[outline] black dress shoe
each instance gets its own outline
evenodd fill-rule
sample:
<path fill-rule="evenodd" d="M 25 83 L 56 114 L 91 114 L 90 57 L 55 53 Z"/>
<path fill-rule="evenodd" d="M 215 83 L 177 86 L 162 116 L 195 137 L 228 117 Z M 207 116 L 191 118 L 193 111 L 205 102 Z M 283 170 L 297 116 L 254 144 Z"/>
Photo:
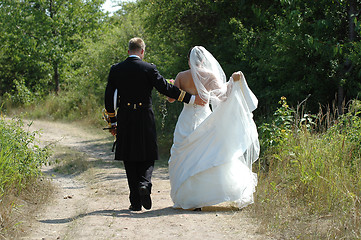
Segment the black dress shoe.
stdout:
<path fill-rule="evenodd" d="M 143 186 L 142 185 L 139 189 L 140 199 L 141 197 L 141 203 L 144 208 L 148 210 L 151 209 L 152 203 L 150 195 L 150 193 L 147 187 Z"/>
<path fill-rule="evenodd" d="M 133 207 L 131 204 L 129 207 L 129 210 L 134 211 L 141 211 L 141 207 Z"/>

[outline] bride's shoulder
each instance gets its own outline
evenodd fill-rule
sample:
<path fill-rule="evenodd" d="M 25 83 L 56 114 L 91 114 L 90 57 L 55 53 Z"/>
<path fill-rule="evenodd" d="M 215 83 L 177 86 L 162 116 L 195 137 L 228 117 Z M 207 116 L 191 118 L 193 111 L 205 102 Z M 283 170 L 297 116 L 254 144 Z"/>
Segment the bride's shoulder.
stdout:
<path fill-rule="evenodd" d="M 184 70 L 186 71 L 179 72 L 178 75 L 183 76 L 191 75 L 191 71 L 189 70 Z"/>
<path fill-rule="evenodd" d="M 178 73 L 176 78 L 180 80 L 188 79 L 191 75 L 191 74 L 190 70 L 185 70 L 187 71 L 183 71 Z"/>
<path fill-rule="evenodd" d="M 190 70 L 186 70 L 178 73 L 175 81 L 178 87 L 179 87 L 184 90 L 188 90 L 188 89 L 190 85 L 193 81 L 191 72 Z"/>

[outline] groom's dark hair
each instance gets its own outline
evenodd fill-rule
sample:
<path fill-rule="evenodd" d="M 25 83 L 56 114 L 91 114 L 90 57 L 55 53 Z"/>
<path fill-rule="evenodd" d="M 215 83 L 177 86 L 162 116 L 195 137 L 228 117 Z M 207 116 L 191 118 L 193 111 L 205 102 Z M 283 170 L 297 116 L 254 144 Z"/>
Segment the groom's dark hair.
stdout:
<path fill-rule="evenodd" d="M 135 38 L 130 39 L 128 47 L 129 52 L 130 51 L 137 51 L 143 49 L 143 50 L 145 49 L 145 45 L 144 41 L 140 38 L 139 37 L 135 37 Z"/>

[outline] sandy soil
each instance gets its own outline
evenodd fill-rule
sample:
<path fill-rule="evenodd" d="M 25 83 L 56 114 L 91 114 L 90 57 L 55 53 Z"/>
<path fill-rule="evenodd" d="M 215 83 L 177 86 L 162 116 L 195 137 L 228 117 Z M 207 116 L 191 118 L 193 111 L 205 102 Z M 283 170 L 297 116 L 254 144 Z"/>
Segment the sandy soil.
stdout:
<path fill-rule="evenodd" d="M 38 211 L 33 221 L 23 223 L 28 230 L 27 235 L 23 239 L 109 239 L 190 239 L 194 240 L 201 239 L 273 239 L 262 230 L 262 226 L 254 219 L 250 218 L 247 212 L 247 208 L 241 211 L 234 211 L 228 203 L 206 208 L 201 212 L 173 209 L 170 197 L 170 187 L 167 168 L 156 165 L 153 177 L 152 209 L 139 212 L 129 212 L 128 188 L 125 173 L 121 163 L 113 160 L 113 153 L 111 152 L 112 140 L 107 132 L 99 130 L 85 130 L 76 125 L 36 120 L 31 126 L 30 131 L 41 130 L 41 138 L 43 143 L 56 142 L 57 146 L 69 147 L 84 154 L 84 160 L 95 163 L 83 173 L 67 175 L 56 174 L 53 170 L 54 165 L 44 167 L 43 171 L 52 178 L 52 182 L 55 186 L 56 191 L 51 200 Z"/>

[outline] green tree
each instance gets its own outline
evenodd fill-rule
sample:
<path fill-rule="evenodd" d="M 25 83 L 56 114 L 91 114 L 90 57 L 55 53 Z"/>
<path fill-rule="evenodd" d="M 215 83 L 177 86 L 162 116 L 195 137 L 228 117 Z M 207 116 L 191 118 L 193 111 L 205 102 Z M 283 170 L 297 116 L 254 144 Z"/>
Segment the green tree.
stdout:
<path fill-rule="evenodd" d="M 217 58 L 228 76 L 235 70 L 243 70 L 250 85 L 260 100 L 260 107 L 258 111 L 271 113 L 280 96 L 287 96 L 291 104 L 295 105 L 311 94 L 308 107 L 312 110 L 318 110 L 318 103 L 329 104 L 335 99 L 335 95 L 340 92 L 339 100 L 344 100 L 343 94 L 348 99 L 356 97 L 360 90 L 359 63 L 355 61 L 358 55 L 356 48 L 359 38 L 357 19 L 359 11 L 359 0 L 339 1 L 311 1 L 295 0 L 291 1 L 281 0 L 273 2 L 268 1 L 200 0 L 195 1 L 175 0 L 153 0 L 143 1 L 149 14 L 145 25 L 147 30 L 157 44 L 157 50 L 172 56 L 173 73 L 187 67 L 185 59 L 189 48 L 194 45 L 203 45 Z"/>
<path fill-rule="evenodd" d="M 96 37 L 94 31 L 100 27 L 101 21 L 103 14 L 100 10 L 101 5 L 105 0 L 93 0 L 89 1 L 75 0 L 66 1 L 64 0 L 13 0 L 11 1 L 2 1 L 0 15 L 2 24 L 1 29 L 3 33 L 2 39 L 4 43 L 0 51 L 4 54 L 1 60 L 1 65 L 6 70 L 1 72 L 1 85 L 7 90 L 11 87 L 11 83 L 16 79 L 21 78 L 25 80 L 27 86 L 32 87 L 32 91 L 37 90 L 35 86 L 39 86 L 39 79 L 41 89 L 45 88 L 47 83 L 51 86 L 57 94 L 59 90 L 60 82 L 62 75 L 61 71 L 67 63 L 68 55 L 82 46 L 83 39 L 89 37 Z"/>

